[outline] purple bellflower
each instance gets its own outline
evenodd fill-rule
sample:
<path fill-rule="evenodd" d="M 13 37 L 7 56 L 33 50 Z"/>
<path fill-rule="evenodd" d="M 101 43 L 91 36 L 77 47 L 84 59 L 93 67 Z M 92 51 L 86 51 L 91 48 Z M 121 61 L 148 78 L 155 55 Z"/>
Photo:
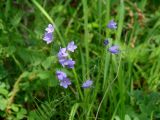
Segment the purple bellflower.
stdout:
<path fill-rule="evenodd" d="M 119 50 L 119 46 L 116 45 L 112 46 L 107 50 L 113 54 L 116 54 L 120 52 Z"/>
<path fill-rule="evenodd" d="M 89 80 L 85 81 L 82 85 L 83 88 L 90 88 L 93 83 L 93 81 L 92 80 Z"/>
<path fill-rule="evenodd" d="M 74 41 L 72 41 L 68 44 L 67 49 L 69 51 L 74 52 L 74 51 L 77 47 L 74 43 Z"/>
<path fill-rule="evenodd" d="M 67 59 L 63 58 L 65 59 L 59 59 L 60 64 L 64 67 L 67 66 L 69 68 L 74 68 L 75 61 L 74 61 L 71 59 Z"/>
<path fill-rule="evenodd" d="M 62 81 L 67 77 L 66 73 L 65 73 L 61 71 L 56 71 L 56 75 L 59 80 Z"/>
<path fill-rule="evenodd" d="M 108 39 L 105 39 L 104 41 L 104 45 L 107 46 L 109 43 Z"/>
<path fill-rule="evenodd" d="M 45 32 L 43 39 L 43 40 L 47 42 L 47 44 L 50 44 L 53 40 L 53 38 L 52 33 L 49 33 Z"/>
<path fill-rule="evenodd" d="M 111 29 L 116 29 L 117 27 L 117 23 L 112 20 L 108 23 L 107 27 Z"/>
<path fill-rule="evenodd" d="M 69 51 L 74 52 L 74 51 L 77 47 L 74 43 L 74 41 L 71 41 L 67 46 L 66 48 L 60 48 L 59 53 L 58 51 L 58 56 L 59 62 L 63 67 L 67 66 L 69 68 L 74 68 L 75 61 L 71 60 L 73 59 L 69 59 L 67 58 L 68 54 L 67 51 Z"/>
<path fill-rule="evenodd" d="M 49 24 L 47 28 L 45 30 L 49 33 L 53 33 L 54 31 L 54 26 L 51 24 Z"/>
<path fill-rule="evenodd" d="M 68 52 L 67 54 L 66 48 L 60 48 L 59 52 L 58 53 L 58 57 L 59 59 L 63 59 L 67 57 L 68 56 Z"/>
<path fill-rule="evenodd" d="M 66 63 L 67 59 L 65 58 L 61 58 L 60 57 L 59 62 L 64 68 L 67 64 L 67 61 Z"/>
<path fill-rule="evenodd" d="M 52 33 L 54 32 L 54 28 L 53 25 L 49 24 L 47 28 L 44 30 L 46 31 L 44 35 L 43 40 L 47 42 L 47 44 L 49 44 L 53 41 L 53 37 Z"/>
<path fill-rule="evenodd" d="M 56 71 L 56 75 L 60 82 L 60 86 L 65 87 L 63 88 L 68 88 L 69 85 L 71 85 L 71 83 L 69 79 L 69 77 L 68 79 L 66 74 L 67 73 L 65 73 L 61 71 Z"/>
<path fill-rule="evenodd" d="M 72 59 L 68 59 L 70 60 L 67 60 L 67 67 L 70 68 L 74 68 L 75 61 L 72 60 Z"/>
<path fill-rule="evenodd" d="M 61 81 L 60 82 L 60 86 L 65 87 L 63 88 L 68 88 L 69 85 L 71 85 L 71 83 L 69 79 L 70 78 L 65 77 L 67 78 L 65 78 Z"/>

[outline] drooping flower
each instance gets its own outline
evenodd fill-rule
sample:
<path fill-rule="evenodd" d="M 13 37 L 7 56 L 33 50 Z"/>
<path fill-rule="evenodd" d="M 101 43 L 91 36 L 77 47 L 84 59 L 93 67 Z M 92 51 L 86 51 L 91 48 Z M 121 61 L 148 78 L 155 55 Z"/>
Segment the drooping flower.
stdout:
<path fill-rule="evenodd" d="M 105 46 L 109 44 L 109 42 L 107 38 L 106 40 L 105 38 L 104 43 Z"/>
<path fill-rule="evenodd" d="M 67 50 L 73 52 L 74 52 L 74 51 L 77 47 L 74 43 L 74 41 L 71 41 L 67 46 Z"/>
<path fill-rule="evenodd" d="M 112 46 L 107 50 L 110 52 L 114 54 L 116 54 L 120 52 L 119 47 L 120 46 L 115 45 L 113 46 Z"/>
<path fill-rule="evenodd" d="M 59 62 L 64 68 L 67 64 L 66 61 L 68 60 L 65 58 L 60 58 L 59 61 Z"/>
<path fill-rule="evenodd" d="M 59 59 L 63 59 L 67 57 L 68 56 L 68 52 L 67 54 L 66 48 L 60 48 L 59 52 L 58 53 L 58 57 Z"/>
<path fill-rule="evenodd" d="M 67 67 L 70 68 L 74 68 L 75 61 L 72 60 L 72 59 L 68 59 L 70 60 L 67 60 Z"/>
<path fill-rule="evenodd" d="M 65 59 L 59 59 L 60 64 L 64 67 L 67 66 L 69 68 L 74 68 L 75 61 L 74 61 L 71 59 L 67 59 L 63 58 Z"/>
<path fill-rule="evenodd" d="M 54 26 L 51 24 L 50 23 L 46 29 L 44 29 L 48 32 L 46 33 L 53 33 L 54 31 Z"/>
<path fill-rule="evenodd" d="M 69 85 L 71 85 L 71 83 L 69 79 L 70 78 L 65 77 L 67 78 L 65 78 L 61 81 L 60 82 L 60 86 L 65 87 L 63 88 L 68 88 Z"/>
<path fill-rule="evenodd" d="M 92 80 L 89 80 L 85 81 L 82 85 L 83 88 L 90 88 L 92 86 L 93 82 Z"/>
<path fill-rule="evenodd" d="M 116 29 L 117 28 L 117 24 L 118 23 L 114 22 L 114 20 L 111 20 L 108 24 L 107 27 L 111 29 Z"/>
<path fill-rule="evenodd" d="M 53 38 L 52 33 L 45 32 L 43 39 L 43 40 L 47 42 L 47 44 L 50 44 L 53 40 Z"/>
<path fill-rule="evenodd" d="M 43 40 L 47 42 L 47 44 L 49 44 L 53 41 L 53 37 L 52 33 L 54 32 L 54 28 L 53 25 L 49 24 L 47 28 L 44 30 L 46 31 L 44 35 Z"/>
<path fill-rule="evenodd" d="M 62 81 L 67 77 L 66 73 L 65 73 L 61 71 L 56 71 L 56 75 L 59 80 Z"/>

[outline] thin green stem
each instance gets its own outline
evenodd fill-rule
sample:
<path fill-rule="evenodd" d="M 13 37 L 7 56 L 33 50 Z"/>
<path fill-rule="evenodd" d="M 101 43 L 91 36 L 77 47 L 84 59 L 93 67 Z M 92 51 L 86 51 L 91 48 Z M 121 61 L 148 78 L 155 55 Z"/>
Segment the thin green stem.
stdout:
<path fill-rule="evenodd" d="M 89 33 L 87 25 L 88 27 L 88 11 L 87 0 L 82 0 L 83 7 L 84 21 L 84 29 L 85 33 L 84 37 L 85 51 L 86 49 L 85 53 L 86 51 L 86 57 L 85 55 L 86 59 L 86 68 L 87 72 L 86 70 L 87 76 L 89 79 L 89 46 L 88 45 Z"/>
<path fill-rule="evenodd" d="M 22 72 L 23 70 L 23 68 L 20 63 L 16 58 L 15 55 L 11 54 L 13 55 L 11 55 L 17 65 Z"/>
<path fill-rule="evenodd" d="M 107 85 L 106 82 L 107 84 L 107 80 L 106 79 L 109 65 L 110 58 L 109 54 L 105 54 L 105 64 L 104 71 L 103 84 L 103 88 L 104 90 Z M 110 18 L 110 0 L 106 0 L 106 6 L 107 4 L 106 9 L 106 23 L 108 23 Z M 109 35 L 109 30 L 106 30 L 106 36 L 108 39 Z M 105 50 L 105 52 L 106 52 L 106 51 Z"/>
<path fill-rule="evenodd" d="M 120 40 L 123 27 L 124 15 L 124 10 L 125 12 L 124 7 L 124 1 L 122 0 L 120 0 L 120 6 L 118 14 L 118 28 L 116 34 L 116 41 L 118 41 L 119 43 Z"/>
<path fill-rule="evenodd" d="M 66 37 L 68 33 L 72 23 L 73 23 L 73 21 L 78 12 L 82 5 L 81 3 L 80 3 L 74 13 L 67 26 L 64 34 L 65 34 Z"/>
<path fill-rule="evenodd" d="M 120 59 L 118 65 L 117 73 L 115 77 L 108 86 L 107 89 L 106 89 L 102 99 L 98 107 L 98 109 L 96 115 L 95 120 L 97 120 L 99 112 L 100 109 L 105 98 L 108 92 L 112 85 L 118 77 L 120 66 L 122 56 L 121 54 Z"/>
<path fill-rule="evenodd" d="M 59 30 L 56 26 L 54 21 L 53 20 L 41 5 L 35 0 L 31 0 L 34 4 L 44 15 L 54 26 L 57 33 L 59 37 L 63 47 L 65 47 L 66 46 L 64 42 L 64 40 Z M 76 81 L 78 88 L 77 86 L 78 90 L 78 91 L 80 95 L 81 99 L 83 99 L 83 96 L 80 86 L 77 75 L 75 68 L 73 70 L 74 77 L 75 76 Z M 70 55 L 69 58 L 71 58 Z"/>
<path fill-rule="evenodd" d="M 121 100 L 119 100 L 114 111 L 113 116 L 112 114 L 111 120 L 114 120 L 115 116 L 117 112 L 117 110 L 120 104 Z"/>
<path fill-rule="evenodd" d="M 106 23 L 107 25 L 110 19 L 110 0 L 106 0 Z M 110 37 L 109 36 L 110 31 L 108 30 L 106 30 L 106 37 Z"/>
<path fill-rule="evenodd" d="M 83 101 L 83 96 L 80 86 L 78 79 L 77 73 L 76 72 L 74 68 L 72 69 L 74 70 L 72 70 L 74 74 L 76 80 L 77 88 L 79 92 L 81 98 Z"/>
<path fill-rule="evenodd" d="M 11 106 L 14 101 L 14 99 L 16 95 L 19 90 L 19 84 L 22 79 L 24 74 L 26 73 L 24 71 L 18 78 L 15 83 L 11 92 L 11 96 L 9 97 L 6 109 L 7 114 L 10 114 L 11 113 L 10 108 L 11 110 Z"/>
<path fill-rule="evenodd" d="M 101 34 L 102 28 L 102 13 L 101 15 L 102 11 L 102 1 L 100 0 L 98 2 L 98 10 L 99 24 L 99 28 L 98 26 L 99 30 L 99 44 L 100 44 L 102 39 L 101 36 L 102 32 Z"/>
<path fill-rule="evenodd" d="M 65 46 L 65 43 L 63 38 L 59 30 L 56 26 L 55 22 L 53 20 L 43 7 L 35 0 L 31 0 L 34 4 L 43 14 L 48 20 L 50 22 L 54 25 L 55 29 L 55 30 L 57 33 L 62 44 L 62 46 Z"/>

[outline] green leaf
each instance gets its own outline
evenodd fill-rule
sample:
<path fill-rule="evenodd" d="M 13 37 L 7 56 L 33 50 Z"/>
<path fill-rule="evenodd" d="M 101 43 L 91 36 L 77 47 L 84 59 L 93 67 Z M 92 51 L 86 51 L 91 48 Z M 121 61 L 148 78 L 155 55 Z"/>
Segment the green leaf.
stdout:
<path fill-rule="evenodd" d="M 22 18 L 23 14 L 23 12 L 22 11 L 18 11 L 16 15 L 15 13 L 15 15 L 11 20 L 11 24 L 14 26 L 12 27 L 17 27 L 19 24 Z"/>
<path fill-rule="evenodd" d="M 12 103 L 11 108 L 14 112 L 18 112 L 19 111 L 19 107 L 15 104 L 13 104 Z"/>
<path fill-rule="evenodd" d="M 0 97 L 0 110 L 4 111 L 6 108 L 7 104 L 7 100 L 3 98 Z"/>
<path fill-rule="evenodd" d="M 16 50 L 16 47 L 14 46 L 8 46 L 6 49 L 6 51 L 8 55 L 8 56 L 13 54 Z"/>
<path fill-rule="evenodd" d="M 74 104 L 71 110 L 69 120 L 74 120 L 74 117 L 76 113 L 79 106 L 80 106 L 79 103 L 75 103 L 77 104 Z"/>
<path fill-rule="evenodd" d="M 127 114 L 125 116 L 125 120 L 131 120 L 130 116 Z"/>
<path fill-rule="evenodd" d="M 49 79 L 51 75 L 51 72 L 49 71 L 42 71 L 38 73 L 37 76 L 41 79 Z"/>
<path fill-rule="evenodd" d="M 37 74 L 37 75 L 40 79 L 44 80 L 48 80 L 46 81 L 50 87 L 57 86 L 58 82 L 59 81 L 55 79 L 55 77 L 51 71 L 42 71 Z"/>
<path fill-rule="evenodd" d="M 52 64 L 56 61 L 56 57 L 54 56 L 49 56 L 49 58 L 48 56 L 46 60 L 42 62 L 42 65 L 44 68 L 46 70 L 51 67 Z"/>
<path fill-rule="evenodd" d="M 34 66 L 40 65 L 43 60 L 44 60 L 45 56 L 44 54 L 37 51 L 35 51 L 31 49 L 28 49 L 20 48 L 16 50 L 18 51 L 17 52 L 19 56 L 25 63 L 29 63 L 33 65 Z"/>
<path fill-rule="evenodd" d="M 1 88 L 0 86 L 0 94 L 1 94 L 7 97 L 8 93 L 8 92 L 5 88 Z"/>
<path fill-rule="evenodd" d="M 118 117 L 120 116 L 115 116 L 115 118 L 113 119 L 118 120 L 122 120 Z"/>
<path fill-rule="evenodd" d="M 7 76 L 7 72 L 1 64 L 0 66 L 0 80 L 6 77 Z"/>
<path fill-rule="evenodd" d="M 27 114 L 27 111 L 23 108 L 21 108 L 19 112 L 17 114 L 17 119 L 19 120 L 25 117 L 25 114 Z"/>

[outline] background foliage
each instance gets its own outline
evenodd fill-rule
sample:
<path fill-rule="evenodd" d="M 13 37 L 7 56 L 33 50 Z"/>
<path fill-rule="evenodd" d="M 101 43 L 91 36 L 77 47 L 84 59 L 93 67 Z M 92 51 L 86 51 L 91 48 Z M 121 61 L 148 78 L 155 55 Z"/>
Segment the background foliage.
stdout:
<path fill-rule="evenodd" d="M 160 114 L 160 39 L 160 0 L 96 0 L 36 0 L 1 0 L 0 3 L 0 119 L 17 120 L 25 119 L 34 120 L 69 120 L 90 120 L 95 119 L 104 120 L 108 119 L 115 120 L 160 120 Z M 76 51 L 72 56 L 76 61 L 75 71 L 65 69 L 60 66 L 57 60 L 57 53 L 60 47 L 72 40 L 79 46 Z M 58 30 L 54 35 L 54 42 L 48 46 L 42 39 L 45 27 L 49 24 L 54 22 Z M 71 87 L 67 89 L 60 87 L 54 72 L 59 69 L 61 69 L 66 72 L 72 81 Z M 122 52 L 118 55 L 112 55 L 107 52 L 106 48 L 103 44 L 104 39 L 110 37 L 110 43 L 118 44 Z M 114 31 L 110 31 L 106 26 L 110 19 L 114 19 L 118 24 L 118 29 Z M 87 79 L 92 79 L 94 82 L 93 87 L 88 89 L 81 89 L 81 84 Z M 75 81 L 78 80 L 79 84 Z"/>

